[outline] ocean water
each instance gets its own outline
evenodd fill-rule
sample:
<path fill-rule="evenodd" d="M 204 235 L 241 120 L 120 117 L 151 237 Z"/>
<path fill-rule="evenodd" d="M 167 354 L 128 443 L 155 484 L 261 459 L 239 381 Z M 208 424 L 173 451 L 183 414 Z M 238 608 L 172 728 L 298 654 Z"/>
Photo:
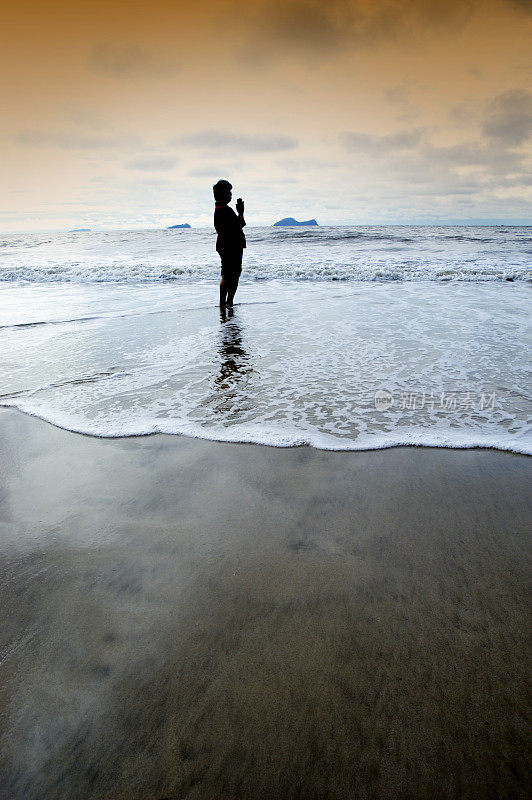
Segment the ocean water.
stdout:
<path fill-rule="evenodd" d="M 0 238 L 0 343 L 2 379 L 0 405 L 14 407 L 64 428 L 96 436 L 120 436 L 167 432 L 221 440 L 288 446 L 307 444 L 326 449 L 370 449 L 403 444 L 458 447 L 492 447 L 530 454 L 532 450 L 529 356 L 532 228 L 400 227 L 341 227 L 302 229 L 249 228 L 243 278 L 232 314 L 221 315 L 216 305 L 218 266 L 212 231 L 201 230 L 12 235 Z"/>
<path fill-rule="evenodd" d="M 532 280 L 532 227 L 509 227 L 340 226 L 334 227 L 276 228 L 245 228 L 249 246 L 244 260 L 248 280 L 346 281 L 354 280 L 373 281 L 528 281 Z M 47 234 L 0 235 L 0 281 L 109 282 L 131 283 L 152 281 L 189 282 L 212 279 L 218 273 L 214 229 L 191 229 Z"/>

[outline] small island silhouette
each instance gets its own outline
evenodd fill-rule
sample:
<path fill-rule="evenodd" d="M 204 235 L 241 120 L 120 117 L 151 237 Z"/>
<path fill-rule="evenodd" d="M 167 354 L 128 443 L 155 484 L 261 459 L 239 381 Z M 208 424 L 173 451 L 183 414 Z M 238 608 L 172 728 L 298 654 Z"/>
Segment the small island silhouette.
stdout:
<path fill-rule="evenodd" d="M 273 224 L 274 227 L 279 226 L 317 226 L 318 224 L 316 220 L 312 219 L 304 221 L 298 221 L 291 217 L 287 217 Z"/>
<path fill-rule="evenodd" d="M 183 224 L 178 224 L 170 226 L 167 227 L 167 230 L 178 229 L 190 229 L 191 227 L 189 223 L 185 223 Z"/>

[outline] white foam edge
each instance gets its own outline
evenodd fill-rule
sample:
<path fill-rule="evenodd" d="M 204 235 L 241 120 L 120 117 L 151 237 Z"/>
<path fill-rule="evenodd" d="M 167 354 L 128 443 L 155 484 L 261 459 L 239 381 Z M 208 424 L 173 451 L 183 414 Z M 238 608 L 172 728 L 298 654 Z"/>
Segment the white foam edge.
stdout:
<path fill-rule="evenodd" d="M 356 441 L 340 440 L 333 436 L 315 431 L 290 431 L 257 425 L 253 426 L 236 424 L 225 428 L 206 428 L 197 423 L 168 419 L 159 421 L 147 420 L 144 425 L 138 423 L 128 428 L 123 423 L 118 426 L 108 425 L 104 428 L 80 423 L 79 419 L 63 414 L 60 419 L 51 414 L 47 415 L 30 410 L 12 402 L 0 402 L 0 407 L 15 409 L 29 416 L 39 419 L 65 431 L 95 438 L 112 439 L 149 436 L 157 434 L 178 435 L 212 441 L 239 444 L 254 444 L 279 448 L 285 448 L 309 446 L 319 450 L 344 452 L 377 450 L 405 446 L 456 449 L 490 449 L 532 456 L 532 438 L 527 431 L 525 436 L 517 437 L 510 436 L 496 438 L 489 435 L 484 436 L 455 430 L 435 431 L 416 429 L 399 428 L 392 434 L 372 434 L 359 437 Z"/>

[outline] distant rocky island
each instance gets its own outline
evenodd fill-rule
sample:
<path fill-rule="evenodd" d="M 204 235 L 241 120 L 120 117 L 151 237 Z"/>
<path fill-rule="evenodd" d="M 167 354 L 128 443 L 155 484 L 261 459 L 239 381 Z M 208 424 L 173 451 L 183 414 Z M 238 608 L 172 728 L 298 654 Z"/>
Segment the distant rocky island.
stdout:
<path fill-rule="evenodd" d="M 304 221 L 297 221 L 295 218 L 287 217 L 273 224 L 274 227 L 279 226 L 317 226 L 318 224 L 316 220 L 312 219 Z"/>
<path fill-rule="evenodd" d="M 187 229 L 191 228 L 190 224 L 186 223 L 182 224 L 178 224 L 167 227 L 167 230 L 176 229 Z"/>
<path fill-rule="evenodd" d="M 79 232 L 89 232 L 92 230 L 88 228 L 81 228 L 79 229 L 73 229 L 69 231 L 70 233 Z"/>

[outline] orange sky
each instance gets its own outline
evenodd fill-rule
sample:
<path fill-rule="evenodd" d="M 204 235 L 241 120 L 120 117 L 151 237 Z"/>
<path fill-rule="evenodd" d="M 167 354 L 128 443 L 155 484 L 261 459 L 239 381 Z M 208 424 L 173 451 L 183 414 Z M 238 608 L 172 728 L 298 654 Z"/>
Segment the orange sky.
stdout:
<path fill-rule="evenodd" d="M 114 0 L 22 2 L 8 4 L 0 34 L 2 185 L 0 192 L 0 227 L 3 231 L 74 227 L 157 227 L 175 222 L 211 225 L 211 183 L 223 175 L 247 201 L 247 224 L 269 224 L 281 216 L 315 217 L 322 223 L 422 222 L 460 220 L 517 221 L 530 220 L 532 105 L 532 0 L 331 0 L 326 4 L 313 0 L 212 0 L 198 4 L 164 1 L 119 3 Z"/>

